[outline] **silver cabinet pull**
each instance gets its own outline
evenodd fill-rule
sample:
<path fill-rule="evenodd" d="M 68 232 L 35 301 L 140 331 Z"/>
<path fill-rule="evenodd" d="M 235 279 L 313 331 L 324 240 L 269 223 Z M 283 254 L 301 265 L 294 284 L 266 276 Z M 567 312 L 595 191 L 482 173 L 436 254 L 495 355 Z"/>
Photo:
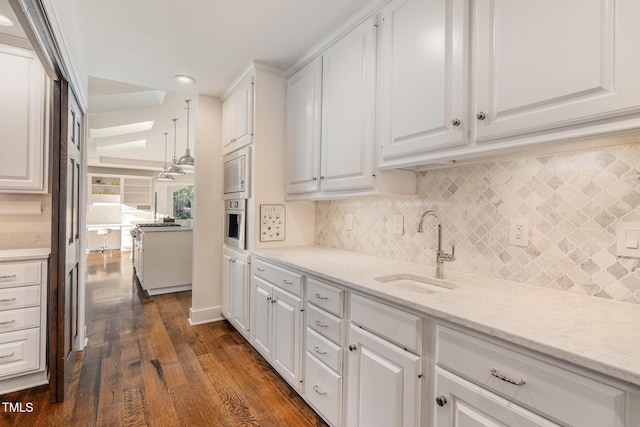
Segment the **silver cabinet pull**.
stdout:
<path fill-rule="evenodd" d="M 525 381 L 524 379 L 514 380 L 508 377 L 504 374 L 499 372 L 497 369 L 493 368 L 490 372 L 492 376 L 493 376 L 501 380 L 517 386 L 521 386 L 527 383 Z"/>
<path fill-rule="evenodd" d="M 441 407 L 443 407 L 445 404 L 446 406 L 447 401 L 446 397 L 443 395 L 441 395 L 435 398 L 435 400 L 437 405 Z"/>
<path fill-rule="evenodd" d="M 318 293 L 316 293 L 315 296 L 318 299 L 322 300 L 326 300 L 329 298 L 323 296 Z"/>
<path fill-rule="evenodd" d="M 12 302 L 16 300 L 16 297 L 12 297 L 14 298 L 2 299 L 0 299 L 0 302 Z"/>
<path fill-rule="evenodd" d="M 315 352 L 322 355 L 326 355 L 327 353 L 328 352 L 324 352 L 320 351 L 319 347 L 317 346 L 315 346 L 314 349 Z"/>
<path fill-rule="evenodd" d="M 453 120 L 452 118 L 452 125 L 455 127 L 460 126 L 461 122 L 458 118 L 454 118 Z"/>
<path fill-rule="evenodd" d="M 326 392 L 321 392 L 318 385 L 314 385 L 313 388 L 314 391 L 320 395 L 326 395 Z"/>
<path fill-rule="evenodd" d="M 318 179 L 318 178 L 314 176 L 312 179 L 313 181 L 317 181 Z"/>
<path fill-rule="evenodd" d="M 0 279 L 8 279 L 15 278 L 18 276 L 15 274 L 11 275 L 6 275 L 0 276 Z"/>
<path fill-rule="evenodd" d="M 283 283 L 286 285 L 291 285 L 294 283 L 285 279 L 283 279 Z"/>
<path fill-rule="evenodd" d="M 13 357 L 15 353 L 11 352 L 13 353 L 5 355 L 0 355 L 0 359 L 4 359 Z"/>
<path fill-rule="evenodd" d="M 258 267 L 257 268 L 256 267 L 257 271 L 262 272 L 266 271 L 262 268 Z"/>
<path fill-rule="evenodd" d="M 328 326 L 327 324 L 323 324 L 321 321 L 317 320 L 313 323 L 319 327 L 323 328 L 327 328 Z"/>
<path fill-rule="evenodd" d="M 485 120 L 486 116 L 487 115 L 483 112 L 481 111 L 476 114 L 476 118 L 479 120 Z"/>
<path fill-rule="evenodd" d="M 6 325 L 10 324 L 15 323 L 16 320 L 14 318 L 13 320 L 0 322 L 0 325 Z"/>

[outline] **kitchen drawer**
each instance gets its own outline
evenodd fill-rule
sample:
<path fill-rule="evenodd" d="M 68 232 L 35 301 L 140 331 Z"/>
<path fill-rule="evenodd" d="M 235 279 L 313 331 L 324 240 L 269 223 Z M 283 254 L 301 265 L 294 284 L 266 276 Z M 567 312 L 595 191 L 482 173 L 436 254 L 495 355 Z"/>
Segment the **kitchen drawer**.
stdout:
<path fill-rule="evenodd" d="M 0 333 L 0 378 L 6 376 L 18 374 L 38 369 L 40 362 L 39 358 L 40 332 L 40 328 L 37 328 L 20 331 Z"/>
<path fill-rule="evenodd" d="M 311 303 L 341 318 L 344 316 L 344 290 L 320 282 L 312 278 L 307 278 L 307 300 Z"/>
<path fill-rule="evenodd" d="M 317 308 L 309 304 L 307 306 L 307 324 L 310 328 L 337 344 L 342 346 L 343 340 L 343 321 L 335 316 L 318 308 Z"/>
<path fill-rule="evenodd" d="M 492 391 L 541 414 L 569 425 L 624 426 L 624 392 L 609 386 L 528 356 L 445 327 L 437 325 L 436 363 Z"/>
<path fill-rule="evenodd" d="M 40 305 L 41 286 L 24 286 L 26 287 L 21 287 L 0 289 L 0 311 Z"/>
<path fill-rule="evenodd" d="M 343 358 L 343 348 L 330 341 L 310 328 L 307 328 L 306 341 L 306 345 L 307 351 L 313 355 L 339 374 L 342 374 Z"/>
<path fill-rule="evenodd" d="M 337 374 L 315 358 L 314 356 L 307 352 L 306 355 L 306 364 L 305 395 L 312 406 L 332 425 L 337 427 L 341 425 L 342 403 L 342 376 Z"/>
<path fill-rule="evenodd" d="M 302 290 L 303 276 L 301 275 L 281 268 L 265 262 L 255 257 L 252 264 L 253 266 L 253 274 L 299 297 L 302 297 Z"/>
<path fill-rule="evenodd" d="M 20 262 L 8 263 L 0 263 L 0 288 L 20 286 L 37 285 L 41 284 L 42 271 L 42 264 L 38 262 Z"/>
<path fill-rule="evenodd" d="M 30 307 L 28 308 L 0 311 L 0 333 L 24 329 L 35 328 L 40 327 L 40 307 Z"/>
<path fill-rule="evenodd" d="M 358 295 L 351 295 L 351 322 L 390 341 L 395 343 L 404 348 L 413 352 L 420 356 L 422 352 L 422 319 L 420 317 Z"/>

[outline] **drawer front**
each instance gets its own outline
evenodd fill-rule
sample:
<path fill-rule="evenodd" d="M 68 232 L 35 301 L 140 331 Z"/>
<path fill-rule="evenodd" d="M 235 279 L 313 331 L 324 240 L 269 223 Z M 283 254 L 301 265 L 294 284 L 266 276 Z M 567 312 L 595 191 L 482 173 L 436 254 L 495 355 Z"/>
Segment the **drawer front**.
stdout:
<path fill-rule="evenodd" d="M 313 407 L 332 425 L 337 427 L 341 426 L 342 414 L 342 377 L 327 367 L 308 352 L 306 354 L 306 364 L 305 395 Z"/>
<path fill-rule="evenodd" d="M 0 263 L 0 288 L 19 286 L 37 285 L 41 284 L 42 271 L 42 264 L 38 262 L 21 262 L 19 263 Z"/>
<path fill-rule="evenodd" d="M 302 290 L 303 276 L 301 275 L 281 268 L 265 262 L 255 257 L 252 264 L 253 274 L 299 297 L 302 297 Z"/>
<path fill-rule="evenodd" d="M 307 278 L 307 300 L 311 303 L 341 318 L 344 318 L 344 291 L 340 289 L 320 282 L 312 278 Z"/>
<path fill-rule="evenodd" d="M 0 311 L 9 310 L 32 306 L 40 306 L 41 286 L 25 286 L 27 287 L 10 288 L 0 289 Z"/>
<path fill-rule="evenodd" d="M 0 333 L 5 332 L 32 328 L 36 328 L 40 326 L 40 307 L 30 307 L 21 309 L 0 311 Z"/>
<path fill-rule="evenodd" d="M 569 425 L 624 426 L 624 392 L 609 386 L 519 353 L 442 326 L 437 326 L 437 338 L 436 363 L 482 386 L 549 417 L 554 418 Z"/>
<path fill-rule="evenodd" d="M 28 330 L 4 333 L 0 334 L 0 378 L 6 376 L 18 374 L 38 369 L 40 362 L 39 360 L 40 328 Z"/>
<path fill-rule="evenodd" d="M 342 374 L 343 358 L 343 348 L 337 345 L 309 328 L 307 328 L 306 341 L 307 351 L 339 374 Z"/>
<path fill-rule="evenodd" d="M 358 295 L 351 295 L 351 322 L 369 331 L 397 344 L 402 347 L 413 352 L 418 355 L 422 355 L 422 320 L 420 317 L 369 299 Z"/>
<path fill-rule="evenodd" d="M 341 347 L 343 343 L 343 321 L 331 314 L 317 308 L 309 304 L 307 306 L 307 325 L 312 329 Z"/>

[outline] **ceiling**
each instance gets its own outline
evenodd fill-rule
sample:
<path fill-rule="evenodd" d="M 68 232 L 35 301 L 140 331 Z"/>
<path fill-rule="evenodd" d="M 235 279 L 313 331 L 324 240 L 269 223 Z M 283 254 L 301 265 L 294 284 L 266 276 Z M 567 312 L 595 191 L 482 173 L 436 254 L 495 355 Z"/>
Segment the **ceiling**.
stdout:
<path fill-rule="evenodd" d="M 84 65 L 89 75 L 89 126 L 88 165 L 94 165 L 157 169 L 162 166 L 164 151 L 164 132 L 169 132 L 169 158 L 173 153 L 173 118 L 178 118 L 178 157 L 183 154 L 186 143 L 186 116 L 184 100 L 200 94 L 221 96 L 235 78 L 255 60 L 283 69 L 287 68 L 324 37 L 366 4 L 370 0 L 188 0 L 168 0 L 160 2 L 156 0 L 59 0 L 55 3 L 66 4 L 59 12 L 74 15 L 60 20 L 61 24 L 75 25 L 75 30 L 81 34 Z M 153 121 L 152 129 L 96 139 L 97 129 Z M 173 75 L 185 74 L 196 78 L 196 84 L 185 86 L 173 81 Z M 195 146 L 191 128 L 190 147 Z M 191 125 L 196 114 L 192 108 Z M 142 139 L 146 141 L 144 147 L 140 147 Z"/>

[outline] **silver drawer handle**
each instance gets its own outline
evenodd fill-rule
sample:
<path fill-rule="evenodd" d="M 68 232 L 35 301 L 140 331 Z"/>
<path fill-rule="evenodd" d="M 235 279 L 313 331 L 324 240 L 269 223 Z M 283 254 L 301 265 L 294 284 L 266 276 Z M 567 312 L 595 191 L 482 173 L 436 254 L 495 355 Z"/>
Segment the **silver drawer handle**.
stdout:
<path fill-rule="evenodd" d="M 327 353 L 328 352 L 324 352 L 320 351 L 319 347 L 317 346 L 315 346 L 314 349 L 315 352 L 322 355 L 326 355 Z"/>
<path fill-rule="evenodd" d="M 323 296 L 318 293 L 316 293 L 315 296 L 318 299 L 322 300 L 326 300 L 329 298 Z"/>
<path fill-rule="evenodd" d="M 0 322 L 0 325 L 6 325 L 10 324 L 15 323 L 16 320 L 14 318 L 13 320 Z"/>
<path fill-rule="evenodd" d="M 517 386 L 521 386 L 525 384 L 526 383 L 524 379 L 515 380 L 511 379 L 504 374 L 500 373 L 497 369 L 493 368 L 490 372 L 492 376 L 493 376 L 501 380 Z"/>
<path fill-rule="evenodd" d="M 262 272 L 266 271 L 262 268 L 259 268 L 258 266 L 257 271 Z"/>
<path fill-rule="evenodd" d="M 15 274 L 11 275 L 6 275 L 0 276 L 0 279 L 8 279 L 15 278 L 18 276 Z"/>
<path fill-rule="evenodd" d="M 314 391 L 320 395 L 326 395 L 326 392 L 321 392 L 318 385 L 314 385 L 313 388 Z"/>
<path fill-rule="evenodd" d="M 13 357 L 15 353 L 10 353 L 12 354 L 4 355 L 0 355 L 0 359 L 4 359 Z"/>
<path fill-rule="evenodd" d="M 293 283 L 293 282 L 283 279 L 283 283 L 286 285 L 292 285 Z"/>
<path fill-rule="evenodd" d="M 326 324 L 324 324 L 318 320 L 317 320 L 313 323 L 319 327 L 323 328 L 327 328 L 329 326 Z"/>
<path fill-rule="evenodd" d="M 16 300 L 16 297 L 12 297 L 14 298 L 2 299 L 0 299 L 0 302 L 12 302 Z"/>

